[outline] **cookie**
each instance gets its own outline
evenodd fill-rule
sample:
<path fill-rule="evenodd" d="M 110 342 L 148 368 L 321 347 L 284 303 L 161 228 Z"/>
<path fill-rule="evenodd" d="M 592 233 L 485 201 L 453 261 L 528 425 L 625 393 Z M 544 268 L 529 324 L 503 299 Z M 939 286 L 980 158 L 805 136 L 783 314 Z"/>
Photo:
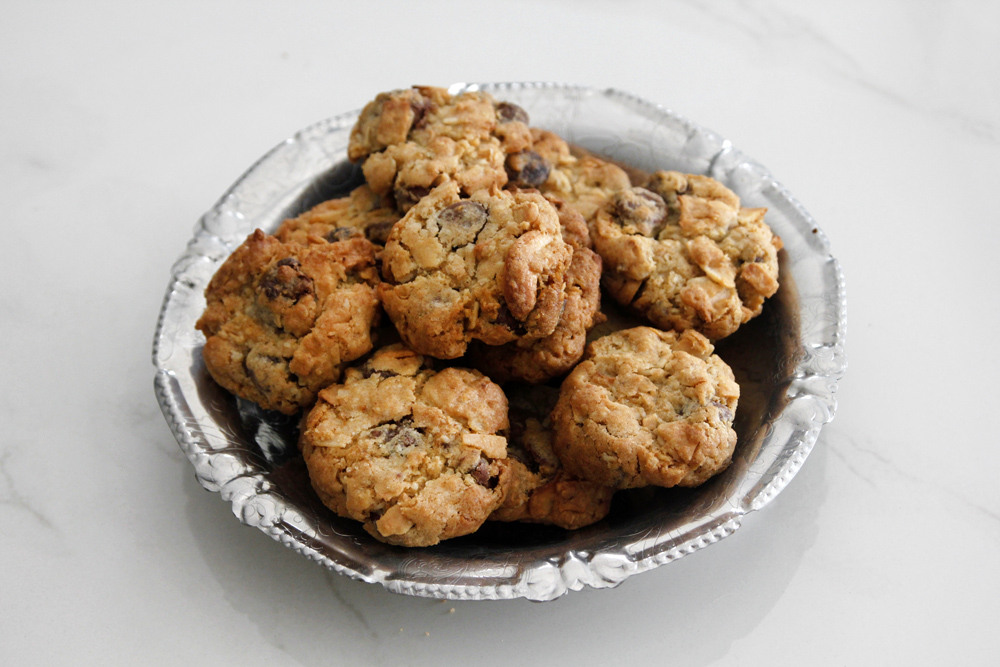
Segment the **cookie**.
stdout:
<path fill-rule="evenodd" d="M 341 516 L 363 522 L 365 530 L 380 541 L 403 546 L 426 546 L 475 531 L 502 502 L 510 483 L 510 470 L 506 459 L 507 401 L 501 389 L 477 371 L 454 368 L 433 371 L 430 360 L 398 344 L 379 350 L 363 364 L 346 370 L 344 382 L 324 388 L 304 422 L 299 443 L 313 486 L 325 505 Z"/>
<path fill-rule="evenodd" d="M 631 187 L 629 176 L 622 168 L 591 155 L 574 155 L 569 146 L 563 139 L 553 132 L 532 128 L 532 151 L 539 155 L 543 161 L 550 165 L 550 170 L 545 179 L 537 187 L 540 192 L 549 198 L 561 201 L 582 215 L 585 220 L 591 220 L 613 194 Z"/>
<path fill-rule="evenodd" d="M 761 312 L 764 301 L 778 290 L 778 250 L 783 246 L 764 221 L 765 208 L 741 208 L 738 196 L 716 180 L 704 176 L 661 171 L 654 173 L 646 188 L 638 187 L 615 193 L 594 218 L 590 229 L 594 247 L 604 260 L 604 286 L 618 302 L 634 309 L 659 327 L 678 330 L 695 329 L 714 341 L 729 335 Z"/>
<path fill-rule="evenodd" d="M 366 181 L 376 194 L 393 194 L 399 209 L 405 212 L 436 186 L 449 181 L 457 183 L 462 193 L 468 195 L 494 186 L 501 187 L 508 182 L 507 157 L 512 155 L 512 171 L 525 171 L 525 178 L 537 179 L 543 176 L 526 156 L 532 142 L 526 112 L 516 105 L 500 102 L 485 92 L 467 92 L 452 96 L 443 88 L 415 87 L 380 94 L 365 106 L 351 133 L 348 150 L 349 160 L 356 162 L 363 161 L 362 167 Z"/>
<path fill-rule="evenodd" d="M 377 195 L 366 185 L 360 185 L 347 196 L 324 201 L 298 216 L 283 221 L 273 235 L 283 243 L 297 243 L 301 244 L 334 242 L 357 236 L 362 236 L 377 244 L 383 244 L 393 226 L 403 215 L 395 209 L 391 199 Z"/>
<path fill-rule="evenodd" d="M 559 396 L 558 389 L 542 385 L 534 386 L 519 385 L 508 388 L 510 431 L 508 442 L 508 458 L 512 481 L 502 505 L 490 515 L 490 520 L 549 524 L 572 530 L 597 522 L 608 514 L 614 490 L 598 483 L 576 479 L 566 472 L 552 448 L 553 430 L 549 415 Z"/>
<path fill-rule="evenodd" d="M 567 377 L 561 386 L 559 400 L 552 413 L 555 435 L 553 447 L 567 471 L 576 476 L 620 489 L 647 486 L 697 486 L 728 466 L 738 437 L 732 427 L 740 391 L 731 370 L 714 352 L 709 340 L 692 329 L 681 333 L 638 326 L 601 337 L 589 345 L 584 359 Z"/>
<path fill-rule="evenodd" d="M 212 377 L 226 389 L 267 409 L 292 414 L 311 404 L 320 389 L 339 378 L 344 365 L 368 352 L 373 347 L 372 332 L 378 321 L 380 310 L 375 286 L 378 282 L 375 246 L 363 238 L 307 246 L 283 243 L 257 229 L 220 267 L 205 290 L 207 307 L 195 326 L 207 336 L 202 357 Z"/>
<path fill-rule="evenodd" d="M 467 357 L 471 365 L 480 370 L 497 382 L 503 383 L 515 380 L 538 384 L 567 373 L 583 356 L 588 331 L 603 319 L 600 308 L 601 257 L 588 248 L 575 248 L 566 275 L 566 301 L 555 330 L 548 336 L 538 339 L 521 339 L 498 346 L 491 346 L 475 341 L 470 345 Z"/>
<path fill-rule="evenodd" d="M 450 180 L 427 195 L 394 226 L 382 255 L 384 280 L 379 293 L 386 310 L 404 340 L 414 351 L 450 360 L 463 355 L 471 339 L 498 346 L 519 339 L 536 339 L 551 335 L 557 327 L 566 299 L 566 272 L 572 259 L 572 247 L 562 239 L 558 216 L 553 206 L 535 191 L 479 190 L 463 200 L 458 184 Z"/>

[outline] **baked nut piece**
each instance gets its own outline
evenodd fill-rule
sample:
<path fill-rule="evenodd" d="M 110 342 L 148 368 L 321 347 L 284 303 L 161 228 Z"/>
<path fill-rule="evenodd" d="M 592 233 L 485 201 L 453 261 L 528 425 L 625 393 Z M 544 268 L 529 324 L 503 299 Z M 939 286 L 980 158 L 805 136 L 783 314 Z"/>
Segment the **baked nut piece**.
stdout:
<path fill-rule="evenodd" d="M 323 503 L 337 514 L 363 522 L 365 530 L 380 541 L 403 546 L 426 546 L 475 531 L 502 501 L 511 479 L 506 457 L 507 401 L 501 389 L 477 371 L 449 367 L 436 373 L 430 366 L 430 360 L 398 344 L 379 350 L 363 364 L 346 370 L 344 382 L 324 389 L 303 424 L 300 446 L 313 486 Z"/>
<path fill-rule="evenodd" d="M 497 101 L 491 95 L 481 92 L 467 92 L 452 96 L 444 88 L 414 87 L 380 94 L 364 108 L 351 134 L 348 150 L 349 160 L 356 162 L 364 160 L 362 168 L 367 182 L 376 194 L 393 194 L 400 209 L 405 212 L 436 186 L 447 181 L 455 181 L 465 195 L 494 186 L 502 187 L 508 181 L 507 158 L 514 155 L 512 170 L 526 172 L 526 178 L 545 178 L 538 170 L 546 166 L 524 153 L 532 148 L 527 112 L 515 105 Z"/>
<path fill-rule="evenodd" d="M 344 364 L 368 352 L 373 347 L 372 334 L 380 313 L 376 290 L 375 246 L 362 237 L 320 245 L 285 244 L 257 229 L 219 268 L 205 289 L 207 307 L 195 326 L 207 337 L 202 356 L 213 379 L 226 389 L 267 409 L 292 414 L 312 403 L 319 389 L 339 378 Z"/>
<path fill-rule="evenodd" d="M 740 391 L 730 368 L 714 353 L 712 344 L 693 329 L 680 334 L 646 327 L 635 327 L 604 336 L 591 343 L 584 359 L 563 381 L 558 402 L 552 414 L 555 431 L 554 449 L 567 471 L 579 477 L 618 488 L 654 486 L 696 486 L 727 467 L 738 437 L 732 427 Z"/>
<path fill-rule="evenodd" d="M 443 183 L 417 204 L 393 228 L 383 251 L 383 282 L 379 292 L 386 310 L 406 344 L 418 352 L 447 360 L 463 355 L 470 340 L 476 339 L 495 346 L 523 338 L 536 339 L 551 335 L 556 328 L 566 299 L 565 275 L 572 258 L 572 247 L 562 240 L 558 217 L 552 205 L 536 192 L 522 191 L 481 190 L 462 200 L 457 182 Z"/>
<path fill-rule="evenodd" d="M 492 346 L 475 341 L 469 346 L 469 363 L 500 383 L 516 380 L 539 384 L 566 373 L 579 361 L 584 352 L 588 330 L 604 319 L 600 309 L 601 257 L 588 248 L 574 248 L 570 265 L 566 273 L 566 302 L 553 334 L 539 339 L 524 338 L 498 346 Z"/>
<path fill-rule="evenodd" d="M 567 473 L 552 448 L 553 430 L 549 415 L 559 396 L 559 390 L 545 385 L 517 385 L 508 390 L 510 430 L 508 441 L 508 458 L 512 480 L 505 499 L 500 507 L 491 514 L 490 519 L 500 521 L 516 521 L 549 524 L 572 530 L 597 522 L 607 515 L 614 490 L 598 483 L 576 479 Z"/>
<path fill-rule="evenodd" d="M 552 167 L 544 181 L 537 186 L 540 192 L 550 198 L 560 200 L 581 214 L 589 222 L 612 194 L 632 187 L 627 173 L 618 166 L 590 155 L 575 156 L 565 141 L 553 132 L 532 128 L 532 151 L 539 155 L 543 161 Z"/>
<path fill-rule="evenodd" d="M 391 228 L 403 215 L 394 208 L 390 198 L 377 195 L 366 184 L 353 189 L 350 195 L 325 201 L 294 218 L 285 219 L 273 235 L 282 242 L 303 244 L 333 242 L 357 236 L 363 236 L 375 243 L 383 245 Z"/>
<path fill-rule="evenodd" d="M 646 188 L 634 188 L 614 194 L 595 218 L 590 229 L 594 245 L 604 261 L 604 286 L 619 303 L 630 306 L 659 327 L 681 330 L 693 328 L 714 340 L 733 334 L 739 326 L 760 313 L 765 299 L 778 291 L 778 250 L 783 246 L 764 221 L 765 208 L 741 208 L 738 196 L 716 180 L 704 176 L 661 171 L 654 173 Z"/>

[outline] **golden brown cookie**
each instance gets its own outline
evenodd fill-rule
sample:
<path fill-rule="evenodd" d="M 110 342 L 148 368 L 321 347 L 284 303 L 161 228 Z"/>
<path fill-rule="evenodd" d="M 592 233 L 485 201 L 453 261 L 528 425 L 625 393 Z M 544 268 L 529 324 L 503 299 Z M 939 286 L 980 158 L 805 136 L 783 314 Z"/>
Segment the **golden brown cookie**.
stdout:
<path fill-rule="evenodd" d="M 421 200 L 392 230 L 383 253 L 383 283 L 379 292 L 386 310 L 405 343 L 418 352 L 445 359 L 461 357 L 471 339 L 497 346 L 518 339 L 536 339 L 551 335 L 556 328 L 566 300 L 565 275 L 572 257 L 572 247 L 562 239 L 558 216 L 552 205 L 536 192 L 522 191 L 480 190 L 463 200 L 456 182 L 446 182 Z"/>
<path fill-rule="evenodd" d="M 503 504 L 491 514 L 490 519 L 500 521 L 516 521 L 549 524 L 572 530 L 597 522 L 607 515 L 614 490 L 601 484 L 575 478 L 566 472 L 552 448 L 553 430 L 549 415 L 559 396 L 559 390 L 546 386 L 515 385 L 508 388 L 510 431 L 508 442 L 508 457 L 512 480 Z"/>
<path fill-rule="evenodd" d="M 302 244 L 331 242 L 343 240 L 360 235 L 377 244 L 384 244 L 391 228 L 403 215 L 395 209 L 390 198 L 377 195 L 366 185 L 360 185 L 347 196 L 324 201 L 296 217 L 284 220 L 273 235 L 284 243 L 298 243 Z"/>
<path fill-rule="evenodd" d="M 313 487 L 325 505 L 338 514 L 363 522 L 365 530 L 380 541 L 403 546 L 426 546 L 475 531 L 501 503 L 510 484 L 510 470 L 506 458 L 507 402 L 502 390 L 477 371 L 453 368 L 436 371 L 430 368 L 431 360 L 398 344 L 381 349 L 363 364 L 346 370 L 344 382 L 324 389 L 303 424 L 300 445 Z"/>
<path fill-rule="evenodd" d="M 604 262 L 604 286 L 617 301 L 638 311 L 659 327 L 681 330 L 694 328 L 715 341 L 731 334 L 742 324 L 760 313 L 765 299 L 778 291 L 778 253 L 781 243 L 764 221 L 765 208 L 741 208 L 738 197 L 721 183 L 705 176 L 663 171 L 654 173 L 646 188 L 634 188 L 615 193 L 592 221 L 591 237 Z"/>
<path fill-rule="evenodd" d="M 318 390 L 339 378 L 344 364 L 368 352 L 373 347 L 372 331 L 378 321 L 380 311 L 376 291 L 375 246 L 363 238 L 310 246 L 285 244 L 257 229 L 220 267 L 205 290 L 207 307 L 195 326 L 207 336 L 202 356 L 212 377 L 227 390 L 271 410 L 292 414 L 312 403 Z"/>
<path fill-rule="evenodd" d="M 517 171 L 524 152 L 532 146 L 526 111 L 515 105 L 499 102 L 485 92 L 467 92 L 452 96 L 442 88 L 414 87 L 380 94 L 365 107 L 351 133 L 348 155 L 353 162 L 363 161 L 365 180 L 376 194 L 392 194 L 401 210 L 405 212 L 437 185 L 451 181 L 457 183 L 462 193 L 468 195 L 494 186 L 501 187 L 508 181 L 507 157 L 515 154 L 512 170 Z M 521 168 L 539 177 L 526 162 Z"/>
<path fill-rule="evenodd" d="M 681 334 L 638 326 L 601 337 L 589 345 L 584 359 L 567 377 L 561 386 L 560 398 L 552 414 L 555 431 L 554 449 L 567 470 L 576 476 L 618 488 L 649 486 L 696 486 L 727 467 L 738 437 L 732 427 L 740 391 L 731 370 L 714 352 L 707 338 L 691 329 Z"/>

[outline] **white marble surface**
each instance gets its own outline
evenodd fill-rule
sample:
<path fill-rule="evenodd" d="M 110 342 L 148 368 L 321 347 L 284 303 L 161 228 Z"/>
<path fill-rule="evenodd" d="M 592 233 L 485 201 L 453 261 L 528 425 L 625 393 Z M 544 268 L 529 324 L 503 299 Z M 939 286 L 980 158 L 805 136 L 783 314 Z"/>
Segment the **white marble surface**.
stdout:
<path fill-rule="evenodd" d="M 529 3 L 331 2 L 7 3 L 0 26 L 0 190 L 3 206 L 0 276 L 0 661 L 4 664 L 388 664 L 627 664 L 729 665 L 996 664 L 1000 610 L 1000 463 L 993 391 L 1000 368 L 997 351 L 1000 220 L 994 200 L 1000 173 L 1000 5 L 992 1 L 704 2 L 549 2 Z M 417 83 L 471 81 L 548 80 L 621 88 L 674 109 L 731 139 L 786 184 L 825 230 L 848 278 L 848 373 L 840 384 L 838 414 L 789 488 L 731 538 L 611 589 L 573 592 L 553 602 L 446 602 L 404 597 L 327 572 L 235 519 L 221 498 L 200 488 L 161 416 L 152 392 L 151 339 L 170 268 L 199 217 L 256 158 L 301 127 L 360 105 L 381 90 Z"/>

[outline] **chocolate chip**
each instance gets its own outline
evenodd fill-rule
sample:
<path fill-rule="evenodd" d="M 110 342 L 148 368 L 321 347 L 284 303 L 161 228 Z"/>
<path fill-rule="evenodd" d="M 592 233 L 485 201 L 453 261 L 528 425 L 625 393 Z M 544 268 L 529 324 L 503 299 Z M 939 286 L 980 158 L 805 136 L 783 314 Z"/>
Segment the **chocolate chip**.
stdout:
<path fill-rule="evenodd" d="M 612 201 L 615 214 L 622 225 L 633 225 L 642 236 L 654 237 L 666 218 L 668 207 L 661 196 L 643 188 L 637 187 L 614 194 Z"/>
<path fill-rule="evenodd" d="M 264 275 L 259 284 L 260 289 L 268 299 L 273 300 L 282 297 L 295 302 L 313 291 L 313 280 L 302 271 L 300 262 L 294 258 L 282 258 Z"/>
<path fill-rule="evenodd" d="M 529 123 L 529 117 L 526 111 L 518 105 L 507 102 L 501 102 L 497 104 L 496 109 L 498 120 L 502 123 L 518 121 L 527 124 Z"/>
<path fill-rule="evenodd" d="M 382 379 L 399 375 L 398 373 L 388 370 L 379 370 L 373 369 L 365 365 L 361 370 L 362 376 L 367 379 L 373 376 L 377 376 Z"/>
<path fill-rule="evenodd" d="M 385 423 L 369 431 L 370 436 L 379 440 L 385 445 L 389 446 L 408 447 L 415 445 L 418 441 L 419 435 L 423 432 L 418 428 L 413 428 L 413 421 L 411 417 L 405 417 L 399 420 Z"/>
<path fill-rule="evenodd" d="M 441 242 L 453 248 L 457 248 L 473 242 L 488 220 L 488 211 L 483 205 L 471 200 L 461 200 L 448 206 L 437 213 L 436 219 L 439 227 L 438 236 Z"/>
<path fill-rule="evenodd" d="M 396 187 L 394 191 L 395 201 L 400 210 L 406 211 L 421 200 L 425 196 L 431 192 L 429 188 L 414 186 L 408 187 Z"/>
<path fill-rule="evenodd" d="M 732 423 L 734 416 L 733 411 L 727 406 L 717 401 L 712 400 L 710 404 L 716 406 L 721 420 L 727 423 Z"/>
<path fill-rule="evenodd" d="M 383 221 L 370 224 L 365 229 L 365 235 L 370 241 L 384 245 L 396 221 Z"/>
<path fill-rule="evenodd" d="M 332 243 L 345 240 L 362 235 L 361 231 L 356 228 L 346 227 L 337 227 L 323 236 L 325 240 Z"/>
<path fill-rule="evenodd" d="M 425 98 L 421 98 L 416 100 L 411 101 L 411 107 L 414 114 L 414 118 L 411 127 L 413 129 L 418 129 L 425 126 L 427 114 L 435 108 L 434 103 L 430 100 Z"/>
<path fill-rule="evenodd" d="M 509 155 L 505 165 L 508 178 L 510 183 L 522 188 L 536 188 L 545 182 L 549 175 L 551 167 L 549 163 L 536 152 L 530 150 L 526 150 Z"/>
<path fill-rule="evenodd" d="M 489 463 L 487 459 L 481 457 L 476 466 L 471 473 L 475 481 L 479 484 L 489 489 L 493 489 L 497 486 L 498 480 L 497 476 L 490 476 Z"/>
<path fill-rule="evenodd" d="M 268 394 L 272 389 L 268 380 L 268 376 L 273 376 L 277 366 L 282 369 L 293 383 L 298 379 L 287 370 L 287 361 L 279 357 L 251 351 L 243 360 L 242 367 L 247 377 L 261 393 Z"/>

